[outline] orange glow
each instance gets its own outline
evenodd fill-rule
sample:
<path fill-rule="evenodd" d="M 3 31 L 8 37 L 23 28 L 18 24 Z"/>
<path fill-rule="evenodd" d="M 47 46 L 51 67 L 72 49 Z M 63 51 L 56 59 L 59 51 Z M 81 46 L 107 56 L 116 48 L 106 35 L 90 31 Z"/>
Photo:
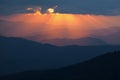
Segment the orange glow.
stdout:
<path fill-rule="evenodd" d="M 35 11 L 34 15 L 41 15 L 40 11 Z"/>
<path fill-rule="evenodd" d="M 34 12 L 34 15 L 41 15 L 41 8 L 38 7 L 38 8 L 27 8 L 27 10 L 32 10 Z M 31 14 L 27 14 L 27 15 L 31 15 Z M 33 14 L 32 14 L 33 15 Z"/>
<path fill-rule="evenodd" d="M 41 39 L 65 38 L 77 38 L 86 37 L 90 35 L 97 29 L 99 30 L 101 29 L 108 28 L 112 26 L 116 26 L 120 25 L 120 23 L 118 21 L 120 20 L 120 16 L 102 16 L 89 15 L 75 14 L 62 14 L 58 13 L 46 14 L 41 14 L 39 10 L 35 10 L 37 11 L 35 13 L 27 14 L 12 15 L 3 17 L 1 15 L 0 20 L 2 20 L 9 21 L 14 23 L 18 23 L 16 24 L 20 26 L 15 28 L 17 29 L 13 30 L 13 35 L 12 33 L 8 31 L 9 34 L 13 36 L 26 36 L 39 35 L 43 37 Z M 6 25 L 9 26 L 11 25 Z M 13 26 L 12 24 L 11 26 Z"/>

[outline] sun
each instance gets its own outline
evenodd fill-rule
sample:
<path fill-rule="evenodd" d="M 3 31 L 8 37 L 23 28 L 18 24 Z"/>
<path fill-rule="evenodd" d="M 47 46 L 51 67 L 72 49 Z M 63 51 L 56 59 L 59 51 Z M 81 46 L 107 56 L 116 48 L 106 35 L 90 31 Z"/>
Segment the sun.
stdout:
<path fill-rule="evenodd" d="M 53 8 L 49 8 L 47 11 L 47 13 L 52 14 L 50 13 L 54 13 L 54 9 Z"/>

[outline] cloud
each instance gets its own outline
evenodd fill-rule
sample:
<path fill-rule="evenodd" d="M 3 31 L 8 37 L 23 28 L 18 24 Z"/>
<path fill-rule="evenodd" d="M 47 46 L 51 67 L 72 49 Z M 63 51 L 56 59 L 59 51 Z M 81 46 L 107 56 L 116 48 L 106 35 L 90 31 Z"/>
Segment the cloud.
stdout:
<path fill-rule="evenodd" d="M 120 0 L 92 0 L 94 1 L 88 0 L 53 0 L 55 1 L 51 0 L 35 0 L 37 1 L 33 0 L 10 0 L 12 1 L 6 0 L 0 0 L 0 5 L 1 9 L 0 13 L 1 15 L 4 14 L 14 14 L 21 13 L 25 13 L 27 12 L 23 9 L 26 9 L 26 7 L 30 7 L 34 6 L 36 7 L 40 6 L 44 9 L 43 10 L 49 7 L 54 7 L 52 6 L 58 5 L 57 12 L 66 13 L 71 13 L 84 14 L 88 14 L 103 15 L 120 15 L 120 14 L 117 10 L 117 13 L 115 10 L 119 8 L 120 8 Z"/>

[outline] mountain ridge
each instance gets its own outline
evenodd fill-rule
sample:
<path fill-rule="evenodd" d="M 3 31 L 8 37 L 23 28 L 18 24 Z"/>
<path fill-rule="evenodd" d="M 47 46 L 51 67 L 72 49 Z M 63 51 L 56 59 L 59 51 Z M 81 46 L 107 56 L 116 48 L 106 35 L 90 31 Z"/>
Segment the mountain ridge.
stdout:
<path fill-rule="evenodd" d="M 33 70 L 37 69 L 39 70 L 54 69 L 66 66 L 71 65 L 76 63 L 85 61 L 99 55 L 101 55 L 107 52 L 113 51 L 120 50 L 120 45 L 114 45 L 90 46 L 65 46 L 59 47 L 47 44 L 40 44 L 40 43 L 29 40 L 28 40 L 21 38 L 14 38 L 4 37 L 0 37 L 0 60 L 1 58 L 0 62 L 1 66 L 0 67 L 0 75 L 10 74 L 13 73 L 26 70 Z"/>
<path fill-rule="evenodd" d="M 103 40 L 91 37 L 84 37 L 86 38 L 74 39 L 63 39 L 65 38 L 59 39 L 55 39 L 45 40 L 41 41 L 44 43 L 48 43 L 54 45 L 62 46 L 73 45 L 85 46 L 89 46 L 102 45 L 110 45 L 108 44 L 104 41 Z"/>
<path fill-rule="evenodd" d="M 107 53 L 103 55 L 99 56 L 96 57 L 87 61 L 80 63 L 69 66 L 54 70 L 38 71 L 27 71 L 15 74 L 14 74 L 7 76 L 1 77 L 1 80 L 12 80 L 10 79 L 15 80 L 23 80 L 27 79 L 32 80 L 36 79 L 37 80 L 62 80 L 66 79 L 71 80 L 92 80 L 90 79 L 95 80 L 119 80 L 120 78 L 120 63 L 117 61 L 120 61 L 120 51 L 116 51 L 116 52 Z"/>

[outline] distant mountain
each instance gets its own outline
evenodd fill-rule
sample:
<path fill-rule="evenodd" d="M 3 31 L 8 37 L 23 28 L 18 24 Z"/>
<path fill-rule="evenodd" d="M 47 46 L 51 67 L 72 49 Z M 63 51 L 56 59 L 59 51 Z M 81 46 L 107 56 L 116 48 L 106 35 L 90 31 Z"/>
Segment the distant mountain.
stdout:
<path fill-rule="evenodd" d="M 54 70 L 42 71 L 29 71 L 13 74 L 15 75 L 12 75 L 1 77 L 1 80 L 120 80 L 120 52 L 114 52 L 112 53 L 108 53 L 104 55 L 96 57 L 96 58 L 86 61 L 82 63 L 73 65 L 59 69 Z"/>
<path fill-rule="evenodd" d="M 119 31 L 112 34 L 106 36 L 102 36 L 103 39 L 109 43 L 114 44 L 120 44 L 120 37 L 119 32 L 120 34 L 120 29 L 119 27 Z M 112 36 L 112 37 L 111 38 L 111 36 Z"/>
<path fill-rule="evenodd" d="M 65 46 L 66 45 L 76 45 L 87 46 L 100 45 L 107 45 L 107 43 L 100 39 L 88 37 L 84 38 L 76 39 L 57 39 L 45 40 L 41 42 L 48 43 L 54 45 L 64 46 L 63 45 Z"/>
<path fill-rule="evenodd" d="M 82 62 L 86 60 L 90 59 L 96 56 L 104 54 L 106 52 L 120 50 L 120 46 L 118 45 L 113 46 L 108 45 L 94 46 L 67 46 L 59 47 L 48 44 L 43 44 L 36 42 L 20 38 L 8 37 L 6 37 L 0 36 L 0 75 L 4 75 L 13 73 L 18 72 L 29 70 L 38 70 L 53 69 L 62 67 L 78 63 L 78 62 Z"/>
<path fill-rule="evenodd" d="M 120 34 L 119 36 L 120 30 L 120 26 L 113 26 L 113 27 L 99 30 L 96 30 L 96 31 L 98 34 L 91 35 L 97 38 L 99 38 L 103 40 L 109 44 L 111 44 L 116 45 L 117 43 L 117 45 L 120 44 Z M 107 32 L 107 33 L 106 34 L 106 32 Z"/>

